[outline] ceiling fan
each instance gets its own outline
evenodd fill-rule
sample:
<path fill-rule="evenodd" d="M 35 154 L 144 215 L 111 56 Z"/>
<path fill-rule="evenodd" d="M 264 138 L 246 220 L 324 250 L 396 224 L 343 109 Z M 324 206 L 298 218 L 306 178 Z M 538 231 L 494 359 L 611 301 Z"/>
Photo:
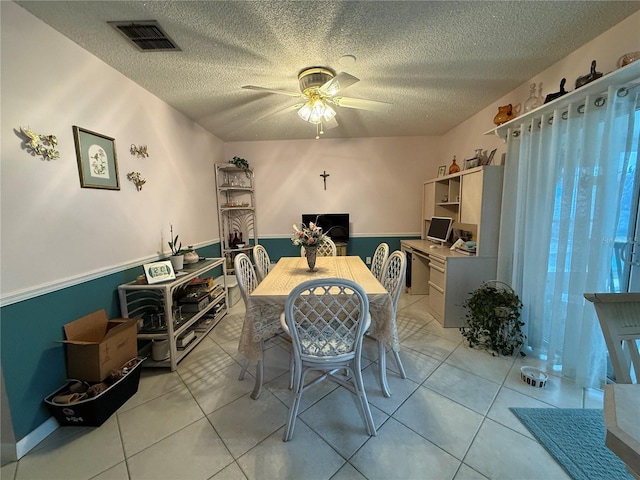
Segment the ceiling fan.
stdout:
<path fill-rule="evenodd" d="M 251 85 L 241 86 L 246 89 L 290 96 L 302 99 L 298 103 L 286 108 L 284 111 L 298 110 L 298 115 L 304 120 L 316 126 L 317 131 L 316 140 L 324 132 L 323 128 L 331 129 L 338 126 L 335 116 L 336 112 L 331 106 L 376 111 L 385 111 L 391 104 L 379 101 L 347 97 L 337 95 L 343 90 L 359 81 L 359 79 L 345 72 L 338 73 L 327 67 L 308 67 L 299 72 L 298 77 L 300 92 L 294 92 Z"/>

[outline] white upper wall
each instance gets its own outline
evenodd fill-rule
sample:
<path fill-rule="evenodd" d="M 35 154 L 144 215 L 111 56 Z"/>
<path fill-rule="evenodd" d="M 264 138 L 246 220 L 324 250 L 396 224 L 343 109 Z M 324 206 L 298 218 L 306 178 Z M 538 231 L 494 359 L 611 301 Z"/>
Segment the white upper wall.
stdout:
<path fill-rule="evenodd" d="M 382 235 L 419 235 L 421 210 L 422 182 L 430 176 L 429 165 L 431 157 L 439 158 L 439 137 L 395 137 L 397 138 L 322 139 L 225 143 L 226 158 L 238 156 L 246 159 L 255 170 L 258 232 L 260 237 L 281 237 L 291 235 L 293 223 L 300 223 L 302 213 L 350 213 L 351 236 Z M 321 175 L 325 170 L 328 174 L 326 192 Z"/>
<path fill-rule="evenodd" d="M 12 2 L 1 1 L 1 7 L 2 128 L 0 197 L 1 201 L 1 295 L 3 300 L 34 289 L 90 277 L 130 265 L 138 265 L 168 249 L 169 223 L 185 244 L 211 243 L 219 238 L 215 213 L 214 162 L 224 161 L 221 141 L 156 97 Z M 120 191 L 81 188 L 72 129 L 74 125 L 115 138 L 120 184 Z M 16 132 L 21 126 L 30 126 L 36 133 L 57 135 L 60 158 L 49 162 L 30 155 L 24 150 L 23 137 Z M 140 172 L 147 181 L 140 193 L 125 176 L 130 171 Z M 140 159 L 129 154 L 130 144 L 148 146 L 149 158 Z"/>
<path fill-rule="evenodd" d="M 506 144 L 496 136 L 483 134 L 495 127 L 493 120 L 498 111 L 498 106 L 509 104 L 523 106 L 530 93 L 529 87 L 531 83 L 543 83 L 543 97 L 550 93 L 558 92 L 561 79 L 566 78 L 565 91 L 574 91 L 576 78 L 589 74 L 592 60 L 596 59 L 596 71 L 606 73 L 616 69 L 618 59 L 626 53 L 640 50 L 640 12 L 636 12 L 618 24 L 511 92 L 488 106 L 480 112 L 450 131 L 441 138 L 440 149 L 449 160 L 455 154 L 458 159 L 472 158 L 475 149 L 481 148 L 490 150 L 497 147 L 496 160 L 506 152 Z"/>

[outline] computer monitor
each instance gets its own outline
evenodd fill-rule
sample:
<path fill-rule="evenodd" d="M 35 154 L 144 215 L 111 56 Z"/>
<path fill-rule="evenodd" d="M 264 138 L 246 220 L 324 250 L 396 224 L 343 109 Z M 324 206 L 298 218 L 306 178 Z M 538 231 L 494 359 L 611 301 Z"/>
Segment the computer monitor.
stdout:
<path fill-rule="evenodd" d="M 444 217 L 432 217 L 427 234 L 427 239 L 435 242 L 446 243 L 449 237 L 452 223 L 452 218 Z"/>

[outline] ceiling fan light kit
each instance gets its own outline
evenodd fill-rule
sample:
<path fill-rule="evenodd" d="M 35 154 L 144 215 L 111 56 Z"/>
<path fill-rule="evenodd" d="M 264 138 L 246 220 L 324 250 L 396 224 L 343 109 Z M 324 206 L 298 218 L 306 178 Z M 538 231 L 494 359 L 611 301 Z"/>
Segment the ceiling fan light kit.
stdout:
<path fill-rule="evenodd" d="M 318 139 L 324 132 L 323 126 L 329 129 L 337 127 L 339 123 L 335 120 L 336 112 L 331 105 L 348 108 L 379 111 L 383 110 L 391 104 L 377 101 L 336 96 L 341 91 L 359 81 L 359 79 L 345 72 L 336 73 L 331 68 L 315 66 L 303 69 L 298 74 L 298 81 L 301 94 L 297 93 L 251 85 L 246 85 L 241 88 L 298 97 L 305 101 L 298 110 L 298 116 L 303 120 L 316 126 L 317 134 L 315 138 Z M 288 106 L 286 110 L 290 110 L 293 108 Z"/>

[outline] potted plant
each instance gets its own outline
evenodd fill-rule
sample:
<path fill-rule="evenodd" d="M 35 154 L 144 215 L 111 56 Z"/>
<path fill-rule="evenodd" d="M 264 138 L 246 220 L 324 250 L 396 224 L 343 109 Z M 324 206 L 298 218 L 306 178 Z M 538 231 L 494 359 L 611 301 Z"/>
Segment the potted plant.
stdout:
<path fill-rule="evenodd" d="M 177 271 L 182 269 L 184 265 L 184 251 L 182 250 L 182 246 L 178 235 L 173 236 L 173 228 L 170 224 L 170 238 L 173 239 L 169 241 L 168 244 L 171 250 L 171 256 L 170 258 L 174 271 Z"/>
<path fill-rule="evenodd" d="M 249 168 L 249 163 L 244 159 L 237 156 L 234 156 L 232 160 L 228 162 L 231 163 L 236 167 L 244 171 L 245 175 L 249 178 L 250 174 L 248 170 Z"/>
<path fill-rule="evenodd" d="M 478 346 L 486 349 L 494 355 L 501 355 L 510 356 L 522 346 L 525 336 L 520 328 L 525 324 L 520 319 L 522 303 L 516 293 L 508 284 L 498 281 L 491 281 L 482 283 L 462 305 L 467 311 L 465 316 L 468 326 L 460 328 L 462 335 L 468 340 L 470 348 Z"/>

